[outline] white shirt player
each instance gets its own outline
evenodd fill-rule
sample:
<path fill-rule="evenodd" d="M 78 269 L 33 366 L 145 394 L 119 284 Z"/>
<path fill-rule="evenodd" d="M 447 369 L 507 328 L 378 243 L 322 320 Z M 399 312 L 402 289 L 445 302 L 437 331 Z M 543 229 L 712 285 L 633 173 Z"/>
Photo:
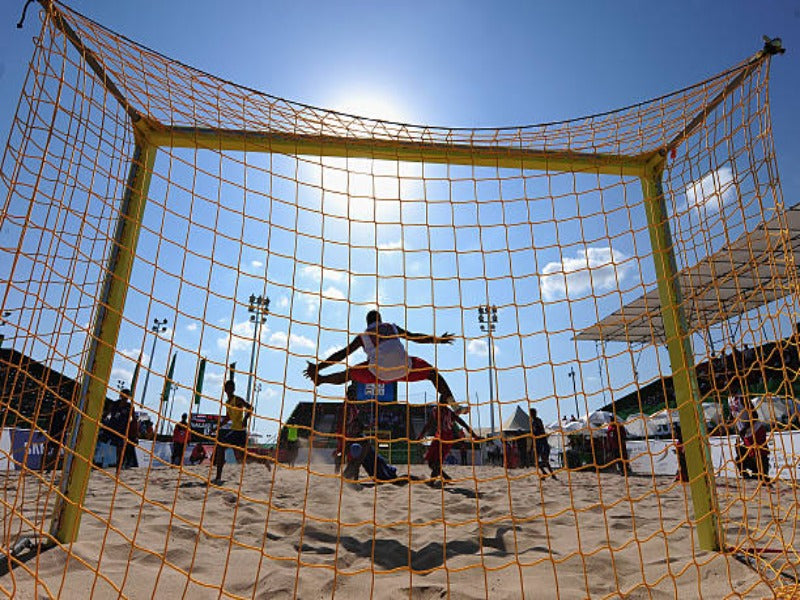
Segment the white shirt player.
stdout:
<path fill-rule="evenodd" d="M 381 381 L 394 381 L 404 378 L 411 366 L 411 361 L 397 326 L 391 323 L 382 322 L 370 324 L 365 332 L 360 335 L 362 346 L 368 358 L 368 369 Z"/>

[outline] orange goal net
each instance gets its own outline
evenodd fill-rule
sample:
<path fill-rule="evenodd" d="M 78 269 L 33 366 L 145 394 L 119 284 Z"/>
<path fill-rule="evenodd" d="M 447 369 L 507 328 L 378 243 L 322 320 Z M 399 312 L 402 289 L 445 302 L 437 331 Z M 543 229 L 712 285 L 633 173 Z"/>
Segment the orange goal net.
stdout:
<path fill-rule="evenodd" d="M 492 129 L 445 128 L 374 120 L 304 105 L 240 86 L 149 50 L 56 2 L 43 2 L 42 25 L 0 165 L 2 342 L 0 346 L 0 594 L 13 598 L 363 598 L 791 597 L 800 593 L 797 516 L 800 439 L 797 252 L 800 208 L 783 204 L 772 139 L 768 95 L 771 56 L 783 51 L 778 40 L 721 74 L 664 97 L 603 114 L 548 124 Z"/>

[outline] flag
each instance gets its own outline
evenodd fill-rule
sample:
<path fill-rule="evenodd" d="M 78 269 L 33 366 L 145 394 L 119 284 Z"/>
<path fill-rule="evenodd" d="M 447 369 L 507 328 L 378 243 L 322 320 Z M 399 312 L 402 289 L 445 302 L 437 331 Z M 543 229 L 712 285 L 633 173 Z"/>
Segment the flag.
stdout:
<path fill-rule="evenodd" d="M 194 404 L 199 407 L 200 404 L 203 386 L 204 376 L 206 365 L 206 359 L 202 358 L 200 361 L 196 377 L 194 388 Z"/>
<path fill-rule="evenodd" d="M 164 385 L 162 393 L 161 401 L 162 405 L 167 404 L 173 381 L 173 378 L 177 355 L 177 351 L 173 355 L 166 379 Z"/>
<path fill-rule="evenodd" d="M 135 398 L 136 385 L 138 380 L 139 373 L 141 365 L 141 360 L 142 356 L 141 351 L 137 360 L 130 385 L 131 398 Z"/>

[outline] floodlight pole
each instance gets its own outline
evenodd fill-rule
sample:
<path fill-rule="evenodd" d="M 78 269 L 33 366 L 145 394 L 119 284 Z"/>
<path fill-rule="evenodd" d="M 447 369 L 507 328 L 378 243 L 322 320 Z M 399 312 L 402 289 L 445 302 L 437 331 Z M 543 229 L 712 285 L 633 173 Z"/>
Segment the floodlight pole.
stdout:
<path fill-rule="evenodd" d="M 576 383 L 575 379 L 576 375 L 573 367 L 570 367 L 570 370 L 568 374 L 572 381 L 573 393 L 575 405 L 575 417 L 576 419 L 580 418 L 579 406 L 578 401 L 577 394 Z"/>
<path fill-rule="evenodd" d="M 498 320 L 497 311 L 497 306 L 486 305 L 478 307 L 478 320 L 481 331 L 487 333 L 488 339 L 489 393 L 490 423 L 492 437 L 496 436 L 494 405 L 494 365 L 493 356 L 494 352 L 493 341 L 493 332 L 495 331 Z"/>
<path fill-rule="evenodd" d="M 261 327 L 265 323 L 269 310 L 270 298 L 265 296 L 250 294 L 248 310 L 251 313 L 250 320 L 254 325 L 254 333 L 251 352 L 250 366 L 248 374 L 246 398 L 246 401 L 252 405 L 251 398 L 252 382 L 254 374 L 256 349 Z"/>
<path fill-rule="evenodd" d="M 151 330 L 154 336 L 150 356 L 148 362 L 148 366 L 143 387 L 141 403 L 144 408 L 146 405 L 146 394 L 153 362 L 158 334 L 167 331 L 167 319 L 162 319 L 154 318 Z"/>

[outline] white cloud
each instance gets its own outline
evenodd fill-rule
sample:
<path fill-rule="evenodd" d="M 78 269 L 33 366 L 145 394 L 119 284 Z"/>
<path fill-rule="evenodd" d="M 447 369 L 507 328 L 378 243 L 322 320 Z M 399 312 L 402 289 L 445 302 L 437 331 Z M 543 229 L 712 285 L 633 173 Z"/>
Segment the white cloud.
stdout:
<path fill-rule="evenodd" d="M 299 291 L 295 293 L 296 303 L 305 304 L 306 312 L 310 315 L 316 313 L 319 307 L 320 299 L 318 295 Z"/>
<path fill-rule="evenodd" d="M 488 342 L 484 340 L 480 339 L 471 339 L 467 346 L 467 352 L 472 355 L 481 356 L 488 356 Z"/>
<path fill-rule="evenodd" d="M 347 272 L 328 268 L 324 268 L 318 265 L 306 265 L 301 270 L 301 274 L 315 281 L 321 281 L 324 277 L 324 281 L 343 282 L 347 281 Z"/>
<path fill-rule="evenodd" d="M 186 330 L 192 332 L 197 330 L 198 328 L 198 324 L 195 322 L 193 322 L 186 326 Z"/>
<path fill-rule="evenodd" d="M 253 260 L 250 262 L 250 266 L 254 268 L 263 268 L 265 264 L 261 261 L 257 260 Z"/>
<path fill-rule="evenodd" d="M 700 179 L 689 184 L 685 189 L 687 208 L 696 213 L 714 214 L 720 211 L 725 204 L 735 197 L 736 188 L 731 169 L 727 167 L 722 167 L 705 175 Z"/>
<path fill-rule="evenodd" d="M 235 324 L 231 332 L 224 336 L 216 340 L 217 347 L 222 350 L 226 350 L 230 347 L 231 352 L 247 350 L 251 348 L 254 332 L 254 324 L 248 320 Z M 261 326 L 261 339 L 262 343 L 268 330 L 268 326 Z"/>
<path fill-rule="evenodd" d="M 626 256 L 610 247 L 596 247 L 577 252 L 576 256 L 563 258 L 561 262 L 550 262 L 543 268 L 540 283 L 542 297 L 546 300 L 552 300 L 562 296 L 574 299 L 592 291 L 597 292 L 617 288 L 631 267 L 624 262 Z"/>
<path fill-rule="evenodd" d="M 402 240 L 398 239 L 399 240 L 388 242 L 378 244 L 379 250 L 403 250 L 403 244 Z"/>
<path fill-rule="evenodd" d="M 467 353 L 476 356 L 488 357 L 488 342 L 484 339 L 471 339 L 467 346 Z M 500 349 L 495 342 L 494 347 L 494 354 L 495 356 L 500 354 Z"/>
<path fill-rule="evenodd" d="M 281 348 L 287 348 L 287 345 L 291 350 L 304 349 L 313 350 L 317 345 L 310 339 L 304 336 L 292 333 L 289 337 L 286 332 L 280 331 L 276 331 L 271 334 L 269 338 L 269 344 Z"/>
<path fill-rule="evenodd" d="M 289 305 L 289 300 L 287 296 L 281 296 L 278 300 L 277 304 L 279 308 L 287 308 Z"/>
<path fill-rule="evenodd" d="M 328 357 L 341 349 L 340 347 L 330 346 L 324 351 L 324 352 L 319 354 L 318 357 L 320 359 L 324 359 Z"/>
<path fill-rule="evenodd" d="M 224 373 L 218 372 L 206 372 L 204 375 L 204 395 L 208 395 L 207 389 L 207 384 L 213 384 L 213 387 L 217 387 L 221 388 L 225 377 Z"/>
<path fill-rule="evenodd" d="M 128 369 L 116 367 L 112 369 L 110 374 L 110 378 L 113 384 L 116 385 L 117 380 L 123 380 L 126 386 L 130 386 L 132 379 L 133 375 L 133 371 Z"/>
<path fill-rule="evenodd" d="M 279 392 L 273 387 L 266 387 L 261 390 L 261 395 L 266 399 L 273 399 L 279 397 Z"/>
<path fill-rule="evenodd" d="M 346 296 L 345 296 L 344 292 L 333 286 L 329 286 L 322 291 L 322 295 L 324 299 L 345 300 Z"/>
<path fill-rule="evenodd" d="M 140 349 L 123 349 L 118 353 L 130 360 L 135 362 L 140 352 Z"/>

